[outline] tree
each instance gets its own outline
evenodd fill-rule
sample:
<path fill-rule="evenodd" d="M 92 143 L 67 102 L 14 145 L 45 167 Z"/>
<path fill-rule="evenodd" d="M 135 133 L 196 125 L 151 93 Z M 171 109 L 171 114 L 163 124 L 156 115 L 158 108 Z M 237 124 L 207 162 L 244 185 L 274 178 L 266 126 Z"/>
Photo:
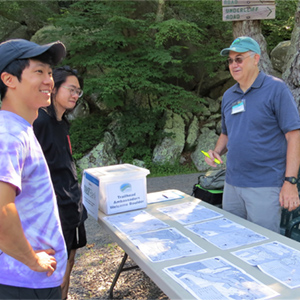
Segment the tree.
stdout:
<path fill-rule="evenodd" d="M 90 94 L 95 93 L 99 95 L 99 100 L 105 103 L 108 107 L 121 109 L 131 104 L 140 105 L 142 101 L 148 103 L 150 107 L 168 108 L 180 113 L 202 100 L 193 93 L 185 90 L 182 86 L 185 82 L 192 80 L 192 75 L 188 73 L 189 66 L 200 60 L 198 53 L 191 55 L 187 47 L 205 48 L 201 43 L 202 31 L 195 23 L 172 17 L 169 12 L 165 13 L 164 1 L 148 1 L 144 2 L 126 1 L 120 1 L 116 4 L 111 1 L 77 1 L 68 8 L 60 18 L 55 21 L 55 25 L 61 29 L 59 34 L 65 37 L 69 53 L 65 62 L 77 67 L 85 77 L 85 91 Z"/>
<path fill-rule="evenodd" d="M 260 20 L 250 20 L 248 21 L 237 21 L 233 22 L 233 34 L 234 38 L 236 38 L 240 36 L 249 36 L 256 40 L 260 46 L 261 50 L 261 52 L 260 69 L 266 73 L 267 74 L 273 74 L 274 70 L 267 51 L 267 46 L 266 41 L 263 35 L 262 34 L 261 28 L 261 24 Z"/>
<path fill-rule="evenodd" d="M 277 46 L 279 42 L 290 39 L 294 21 L 294 17 L 293 16 L 296 8 L 296 4 L 298 0 L 276 0 L 276 19 L 256 20 L 233 22 L 233 34 L 234 38 L 244 35 L 250 36 L 256 40 L 261 46 L 262 54 L 260 65 L 261 70 L 268 74 L 273 74 L 274 72 L 271 62 L 269 58 L 269 54 L 273 48 Z"/>
<path fill-rule="evenodd" d="M 283 78 L 290 88 L 297 103 L 300 110 L 300 56 L 299 52 L 300 46 L 300 0 L 298 0 L 298 7 L 295 16 L 295 23 L 294 28 L 292 33 L 291 44 L 290 48 L 288 52 L 287 57 L 288 62 L 287 63 L 285 72 L 283 74 Z"/>
<path fill-rule="evenodd" d="M 80 0 L 71 5 L 64 12 L 54 23 L 60 29 L 59 36 L 65 39 L 69 54 L 65 62 L 77 67 L 85 77 L 85 92 L 91 94 L 98 94 L 100 101 L 113 108 L 121 109 L 131 103 L 138 104 L 142 102 L 147 103 L 152 107 L 167 108 L 179 113 L 192 109 L 197 109 L 197 103 L 201 102 L 201 95 L 197 94 L 197 85 L 201 76 L 212 76 L 219 67 L 221 59 L 219 52 L 224 44 L 224 38 L 229 34 L 223 29 L 228 27 L 221 24 L 221 3 L 217 1 L 166 1 L 162 0 L 150 1 L 98 1 L 86 1 Z"/>

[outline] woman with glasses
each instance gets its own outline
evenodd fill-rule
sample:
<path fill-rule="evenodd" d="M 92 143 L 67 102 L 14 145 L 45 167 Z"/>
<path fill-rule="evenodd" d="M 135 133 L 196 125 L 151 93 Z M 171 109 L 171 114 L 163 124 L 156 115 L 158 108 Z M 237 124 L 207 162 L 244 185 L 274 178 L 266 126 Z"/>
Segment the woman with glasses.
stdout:
<path fill-rule="evenodd" d="M 82 96 L 83 80 L 78 76 L 77 71 L 66 66 L 58 68 L 53 71 L 53 77 L 55 84 L 51 94 L 51 105 L 45 108 L 39 110 L 39 114 L 33 125 L 36 136 L 40 143 L 48 164 L 58 204 L 61 223 L 68 254 L 68 263 L 62 286 L 62 299 L 66 299 L 68 292 L 71 271 L 74 264 L 75 254 L 77 249 L 86 245 L 86 235 L 84 225 L 87 215 L 86 210 L 82 203 L 81 190 L 77 178 L 76 167 L 72 157 L 72 150 L 69 135 L 69 123 L 66 117 L 67 112 L 71 111 L 76 106 L 78 99 Z"/>

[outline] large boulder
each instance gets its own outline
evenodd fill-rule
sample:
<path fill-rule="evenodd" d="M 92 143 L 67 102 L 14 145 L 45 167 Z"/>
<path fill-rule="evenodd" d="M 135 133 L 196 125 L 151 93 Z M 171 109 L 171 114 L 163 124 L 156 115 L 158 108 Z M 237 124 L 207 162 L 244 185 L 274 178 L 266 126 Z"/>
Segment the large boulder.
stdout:
<path fill-rule="evenodd" d="M 115 143 L 113 138 L 111 134 L 109 132 L 105 132 L 103 142 L 101 142 L 95 147 L 85 156 L 81 159 L 77 161 L 77 166 L 82 170 L 89 168 L 92 168 L 118 164 L 118 161 L 114 152 L 113 149 Z"/>
<path fill-rule="evenodd" d="M 13 38 L 18 38 L 29 39 L 30 37 L 28 33 L 27 32 L 27 27 L 23 25 L 22 25 L 18 22 L 11 20 L 8 19 L 0 15 L 0 40 L 2 41 Z"/>
<path fill-rule="evenodd" d="M 194 116 L 190 125 L 189 126 L 186 139 L 186 144 L 185 148 L 188 150 L 193 148 L 196 144 L 199 134 L 199 122 L 196 116 Z"/>
<path fill-rule="evenodd" d="M 226 70 L 221 70 L 213 77 L 206 76 L 203 81 L 200 87 L 199 88 L 201 94 L 203 95 L 207 95 L 217 88 L 221 86 L 230 80 L 231 78 L 230 72 Z M 221 95 L 217 95 L 217 93 L 212 94 L 214 95 L 213 98 L 217 98 Z M 208 95 L 211 97 L 212 97 L 212 95 Z"/>
<path fill-rule="evenodd" d="M 183 118 L 179 115 L 170 111 L 167 111 L 167 115 L 166 124 L 164 130 L 164 132 L 170 135 L 164 138 L 161 143 L 156 146 L 153 153 L 153 162 L 158 163 L 175 163 L 176 160 L 179 159 L 185 145 L 185 124 Z"/>
<path fill-rule="evenodd" d="M 286 58 L 286 64 L 284 67 L 284 72 L 282 76 L 283 80 L 288 84 L 295 99 L 298 106 L 300 112 L 300 56 L 299 52 L 300 44 L 300 8 L 299 6 L 297 12 L 295 16 L 295 25 L 292 33 L 291 40 L 291 45 L 289 48 Z"/>
<path fill-rule="evenodd" d="M 200 136 L 199 135 L 198 143 L 196 149 L 191 155 L 192 160 L 198 171 L 205 171 L 207 170 L 211 167 L 205 163 L 205 157 L 200 150 L 207 151 L 210 149 L 214 149 L 216 143 L 219 137 L 215 132 L 215 130 L 211 130 L 208 128 L 202 128 L 201 132 L 202 132 Z M 222 158 L 224 162 L 224 164 L 219 166 L 218 168 L 220 168 L 226 164 L 226 158 L 224 155 Z"/>
<path fill-rule="evenodd" d="M 55 14 L 59 12 L 59 6 L 58 1 L 50 1 L 36 0 L 34 1 L 1 1 L 0 12 L 0 40 L 2 41 L 13 38 L 23 38 L 29 40 L 34 33 L 41 28 L 47 24 L 49 18 Z"/>
<path fill-rule="evenodd" d="M 271 54 L 271 61 L 274 69 L 282 73 L 284 70 L 286 62 L 286 58 L 289 48 L 291 45 L 291 41 L 284 41 L 280 43 L 272 50 Z"/>
<path fill-rule="evenodd" d="M 79 103 L 68 115 L 68 119 L 70 120 L 74 120 L 78 118 L 87 117 L 89 114 L 89 109 L 83 102 L 79 102 Z"/>

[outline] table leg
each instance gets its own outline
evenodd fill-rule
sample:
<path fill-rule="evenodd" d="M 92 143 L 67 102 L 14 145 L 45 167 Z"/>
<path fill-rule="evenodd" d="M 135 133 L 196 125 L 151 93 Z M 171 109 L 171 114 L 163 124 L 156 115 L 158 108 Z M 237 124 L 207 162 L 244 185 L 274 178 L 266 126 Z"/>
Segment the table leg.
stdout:
<path fill-rule="evenodd" d="M 119 277 L 121 273 L 122 272 L 127 271 L 138 268 L 140 267 L 136 265 L 134 266 L 123 268 L 126 261 L 128 257 L 128 254 L 125 252 L 119 267 L 116 273 L 112 283 L 109 290 L 109 299 L 113 299 L 113 291 L 115 284 L 116 284 Z"/>

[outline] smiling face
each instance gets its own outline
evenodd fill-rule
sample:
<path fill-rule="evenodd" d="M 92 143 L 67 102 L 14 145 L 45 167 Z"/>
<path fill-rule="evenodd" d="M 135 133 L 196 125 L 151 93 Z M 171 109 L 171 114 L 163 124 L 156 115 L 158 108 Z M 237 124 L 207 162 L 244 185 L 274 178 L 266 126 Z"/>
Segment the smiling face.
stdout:
<path fill-rule="evenodd" d="M 258 74 L 259 70 L 258 68 L 259 56 L 258 54 L 254 54 L 250 51 L 242 53 L 241 53 L 230 51 L 229 56 L 229 60 L 234 61 L 230 64 L 229 65 L 229 69 L 232 76 L 241 86 L 251 86 Z M 236 59 L 240 57 L 241 61 L 242 62 L 237 62 Z"/>
<path fill-rule="evenodd" d="M 24 69 L 21 76 L 21 81 L 16 83 L 16 89 L 17 93 L 22 100 L 22 105 L 29 110 L 37 110 L 42 107 L 49 106 L 51 93 L 54 86 L 54 83 L 52 75 L 52 68 L 48 64 L 35 60 L 29 59 L 29 66 Z"/>
<path fill-rule="evenodd" d="M 54 89 L 53 97 L 53 101 L 58 119 L 60 120 L 63 114 L 66 110 L 72 110 L 75 106 L 77 102 L 79 97 L 77 93 L 74 93 L 74 95 L 72 95 L 71 90 L 73 89 L 77 90 L 80 89 L 80 85 L 78 80 L 76 76 L 72 75 L 67 77 L 64 83 L 60 86 L 58 90 Z"/>
<path fill-rule="evenodd" d="M 10 111 L 20 116 L 32 124 L 38 114 L 38 109 L 42 107 L 50 106 L 50 98 L 54 83 L 52 75 L 52 69 L 48 63 L 44 63 L 40 61 L 32 59 L 29 60 L 19 77 L 5 71 L 1 73 L 1 79 L 7 88 L 5 96 L 2 100 L 2 108 L 0 109 Z M 20 67 L 19 65 L 14 67 Z"/>
<path fill-rule="evenodd" d="M 32 124 L 38 114 L 38 109 L 42 107 L 50 106 L 50 98 L 54 83 L 52 75 L 52 70 L 49 64 L 37 60 L 29 59 L 28 64 L 23 70 L 19 77 L 7 72 L 1 72 L 1 81 L 7 86 L 7 90 L 4 99 L 2 99 L 2 108 L 0 109 L 10 111 L 20 116 Z"/>

